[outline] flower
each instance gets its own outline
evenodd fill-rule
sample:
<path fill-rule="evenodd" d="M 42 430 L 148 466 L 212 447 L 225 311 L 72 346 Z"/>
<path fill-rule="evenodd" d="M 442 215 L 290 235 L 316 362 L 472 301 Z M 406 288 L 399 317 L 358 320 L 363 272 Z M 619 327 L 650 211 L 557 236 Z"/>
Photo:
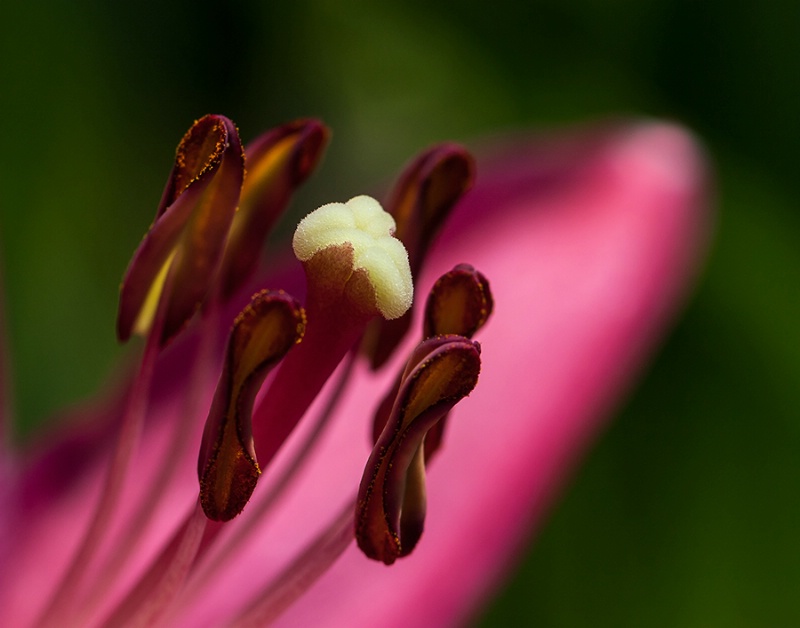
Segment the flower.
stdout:
<path fill-rule="evenodd" d="M 422 307 L 403 317 L 407 298 L 394 299 L 399 280 L 391 280 L 386 305 L 369 266 L 361 265 L 360 235 L 295 247 L 304 263 L 307 284 L 296 262 L 274 255 L 272 266 L 247 280 L 265 233 L 319 158 L 328 134 L 316 121 L 303 121 L 275 129 L 245 150 L 249 173 L 242 183 L 241 151 L 235 126 L 219 115 L 197 121 L 182 142 L 156 220 L 136 255 L 123 284 L 118 330 L 122 339 L 138 332 L 146 337 L 139 370 L 123 389 L 82 410 L 71 425 L 19 459 L 3 460 L 0 605 L 11 625 L 261 625 L 274 619 L 289 625 L 449 625 L 464 619 L 491 590 L 522 541 L 541 520 L 560 485 L 635 374 L 683 296 L 706 235 L 703 161 L 692 139 L 677 126 L 653 122 L 606 125 L 551 137 L 527 138 L 488 151 L 471 192 L 472 161 L 461 148 L 443 144 L 413 160 L 388 201 L 410 254 L 374 253 L 400 278 L 413 269 L 417 299 L 422 301 L 440 277 L 468 276 L 483 299 L 455 299 L 460 305 L 430 306 L 426 330 L 454 319 L 465 333 L 423 341 Z M 336 208 L 335 225 L 367 222 L 377 242 L 389 237 L 392 224 L 363 197 Z M 440 443 L 430 469 L 422 470 L 425 431 L 441 428 L 444 414 L 471 390 L 435 438 Z M 467 337 L 465 320 L 478 320 L 480 347 Z M 379 410 L 384 394 L 399 389 L 393 411 Z M 369 323 L 378 312 L 398 317 L 399 323 Z M 224 348 L 222 332 L 241 310 Z"/>

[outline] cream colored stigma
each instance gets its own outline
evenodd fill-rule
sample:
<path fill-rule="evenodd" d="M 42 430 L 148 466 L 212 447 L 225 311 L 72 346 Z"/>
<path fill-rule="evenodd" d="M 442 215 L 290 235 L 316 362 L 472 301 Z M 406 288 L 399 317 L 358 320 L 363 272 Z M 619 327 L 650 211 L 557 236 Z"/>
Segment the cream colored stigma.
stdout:
<path fill-rule="evenodd" d="M 393 319 L 401 316 L 410 308 L 413 296 L 413 285 L 407 251 L 401 242 L 393 236 L 396 224 L 392 216 L 384 210 L 376 200 L 368 196 L 357 196 L 344 203 L 331 203 L 323 206 L 308 215 L 299 224 L 293 237 L 293 247 L 296 257 L 301 261 L 308 261 L 318 252 L 329 247 L 348 243 L 352 244 L 354 257 L 353 270 L 364 269 L 374 289 L 378 308 L 385 319 Z"/>

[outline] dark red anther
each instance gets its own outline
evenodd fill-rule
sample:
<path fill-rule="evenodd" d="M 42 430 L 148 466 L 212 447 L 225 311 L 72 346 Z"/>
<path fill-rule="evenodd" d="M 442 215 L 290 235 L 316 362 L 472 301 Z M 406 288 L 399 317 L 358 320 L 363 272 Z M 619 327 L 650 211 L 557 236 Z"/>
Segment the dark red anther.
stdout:
<path fill-rule="evenodd" d="M 452 407 L 472 391 L 477 382 L 480 366 L 480 349 L 478 344 L 459 336 L 437 336 L 420 344 L 409 362 L 390 416 L 367 463 L 360 487 L 356 512 L 355 534 L 359 547 L 369 557 L 391 565 L 397 558 L 410 554 L 423 532 L 426 510 L 424 443 L 426 434 Z"/>
<path fill-rule="evenodd" d="M 205 427 L 198 463 L 198 471 L 200 482 L 200 500 L 206 516 L 212 520 L 227 521 L 239 514 L 249 500 L 261 472 L 253 443 L 251 422 L 254 399 L 267 374 L 302 337 L 305 329 L 305 313 L 296 301 L 284 293 L 264 291 L 256 295 L 235 321 L 229 340 L 225 363 Z"/>
<path fill-rule="evenodd" d="M 195 121 L 178 146 L 174 165 L 160 202 L 154 222 L 132 258 L 121 286 L 117 325 L 117 337 L 124 342 L 134 333 L 147 336 L 160 300 L 167 299 L 165 319 L 161 332 L 161 343 L 166 344 L 182 329 L 207 297 L 211 278 L 215 277 L 239 198 L 244 174 L 244 158 L 236 127 L 227 117 L 216 115 L 209 115 Z M 170 287 L 165 294 L 164 286 Z"/>

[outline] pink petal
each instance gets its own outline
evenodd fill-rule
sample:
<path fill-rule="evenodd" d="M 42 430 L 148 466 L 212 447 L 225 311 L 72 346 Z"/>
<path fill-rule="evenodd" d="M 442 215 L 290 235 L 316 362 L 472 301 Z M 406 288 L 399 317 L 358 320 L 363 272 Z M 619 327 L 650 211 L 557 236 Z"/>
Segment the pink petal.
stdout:
<path fill-rule="evenodd" d="M 441 273 L 464 261 L 472 264 L 490 280 L 496 304 L 492 319 L 481 334 L 483 369 L 476 391 L 455 410 L 442 451 L 430 467 L 427 528 L 413 554 L 389 568 L 371 562 L 353 548 L 280 620 L 287 625 L 344 626 L 449 625 L 465 618 L 490 592 L 514 554 L 542 518 L 555 493 L 658 338 L 684 291 L 705 236 L 704 166 L 696 146 L 683 130 L 668 125 L 643 124 L 597 130 L 517 145 L 478 165 L 477 186 L 456 212 L 428 262 L 420 284 L 423 293 Z M 373 376 L 363 366 L 318 454 L 241 555 L 215 577 L 213 586 L 188 602 L 175 625 L 220 625 L 232 617 L 272 573 L 276 573 L 355 494 L 370 448 L 370 421 L 374 407 L 395 377 L 392 365 Z M 16 597 L 46 591 L 68 556 L 85 508 L 93 502 L 96 481 L 83 482 L 43 498 L 20 543 L 20 555 L 5 564 L 16 576 L 7 618 L 29 619 L 37 602 Z M 143 550 L 137 556 L 142 567 L 196 497 L 194 466 L 201 428 L 199 424 L 186 460 Z M 148 469 L 163 451 L 164 427 L 181 408 L 167 382 L 152 410 L 151 427 L 135 468 Z M 189 357 L 175 350 L 160 367 L 170 376 Z M 274 473 L 291 453 L 292 441 L 275 459 Z M 294 287 L 273 281 L 270 287 Z"/>
<path fill-rule="evenodd" d="M 428 265 L 431 273 L 422 279 L 423 287 L 455 263 L 470 262 L 490 279 L 496 302 L 495 314 L 481 335 L 483 369 L 476 391 L 455 410 L 444 447 L 429 473 L 429 509 L 425 532 L 414 553 L 390 568 L 369 561 L 354 547 L 278 622 L 286 625 L 349 626 L 451 625 L 463 619 L 482 602 L 543 516 L 580 455 L 603 424 L 668 322 L 691 277 L 706 230 L 704 163 L 694 142 L 682 129 L 655 123 L 606 129 L 518 147 L 479 168 L 476 188 L 457 213 Z M 264 527 L 263 536 L 249 548 L 252 552 L 226 581 L 228 595 L 255 589 L 253 573 L 268 573 L 297 547 L 297 522 L 327 521 L 341 504 L 336 498 L 355 486 L 365 459 L 368 427 L 363 421 L 379 388 L 364 373 L 315 463 L 283 505 L 281 516 Z M 186 625 L 200 618 L 222 617 L 233 601 L 221 594 L 193 608 Z"/>

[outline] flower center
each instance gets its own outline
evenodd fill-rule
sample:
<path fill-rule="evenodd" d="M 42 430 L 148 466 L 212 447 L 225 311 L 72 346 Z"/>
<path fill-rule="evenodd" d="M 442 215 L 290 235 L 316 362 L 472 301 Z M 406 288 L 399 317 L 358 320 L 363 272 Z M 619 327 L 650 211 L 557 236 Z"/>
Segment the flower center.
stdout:
<path fill-rule="evenodd" d="M 433 238 L 456 201 L 470 188 L 474 169 L 471 157 L 461 148 L 447 143 L 424 152 L 408 166 L 390 195 L 387 210 L 368 195 L 325 205 L 299 221 L 292 246 L 307 278 L 304 304 L 279 290 L 259 290 L 232 324 L 215 393 L 207 414 L 199 453 L 197 503 L 138 579 L 117 579 L 160 507 L 166 507 L 164 487 L 177 480 L 176 466 L 196 418 L 198 400 L 218 351 L 216 340 L 229 301 L 241 295 L 244 278 L 255 273 L 260 245 L 295 190 L 314 168 L 328 139 L 327 129 L 315 120 L 299 120 L 269 132 L 242 151 L 236 127 L 224 116 L 206 116 L 195 123 L 182 141 L 155 220 L 128 267 L 121 289 L 117 334 L 125 342 L 133 333 L 146 337 L 139 370 L 129 393 L 118 440 L 98 506 L 74 557 L 39 618 L 40 626 L 81 625 L 102 617 L 104 625 L 152 625 L 191 600 L 217 569 L 208 552 L 219 545 L 220 532 L 254 500 L 261 501 L 235 538 L 242 544 L 290 484 L 290 474 L 302 467 L 326 423 L 333 419 L 358 359 L 367 359 L 374 370 L 385 364 L 411 330 L 412 272 L 420 272 Z M 322 527 L 310 549 L 291 560 L 278 580 L 266 583 L 261 593 L 232 622 L 261 625 L 301 594 L 354 539 L 367 556 L 389 564 L 411 552 L 421 538 L 426 514 L 425 473 L 433 453 L 440 450 L 447 413 L 477 385 L 481 347 L 470 338 L 486 321 L 493 307 L 487 280 L 471 267 L 461 264 L 438 280 L 428 300 L 419 342 L 390 391 L 376 391 L 372 430 L 374 446 L 358 490 L 355 482 L 346 510 Z M 124 509 L 130 524 L 121 536 L 124 542 L 102 554 L 112 519 L 119 515 L 122 486 L 145 423 L 153 375 L 160 356 L 189 325 L 194 325 L 195 370 L 185 382 L 186 409 L 174 430 L 169 452 L 142 502 Z M 282 468 L 284 475 L 259 497 L 256 485 L 327 382 L 343 362 L 336 388 L 299 453 Z M 103 592 L 122 585 L 112 609 L 102 607 Z M 219 561 L 230 555 L 225 544 L 216 556 Z M 245 158 L 251 175 L 245 179 Z"/>

